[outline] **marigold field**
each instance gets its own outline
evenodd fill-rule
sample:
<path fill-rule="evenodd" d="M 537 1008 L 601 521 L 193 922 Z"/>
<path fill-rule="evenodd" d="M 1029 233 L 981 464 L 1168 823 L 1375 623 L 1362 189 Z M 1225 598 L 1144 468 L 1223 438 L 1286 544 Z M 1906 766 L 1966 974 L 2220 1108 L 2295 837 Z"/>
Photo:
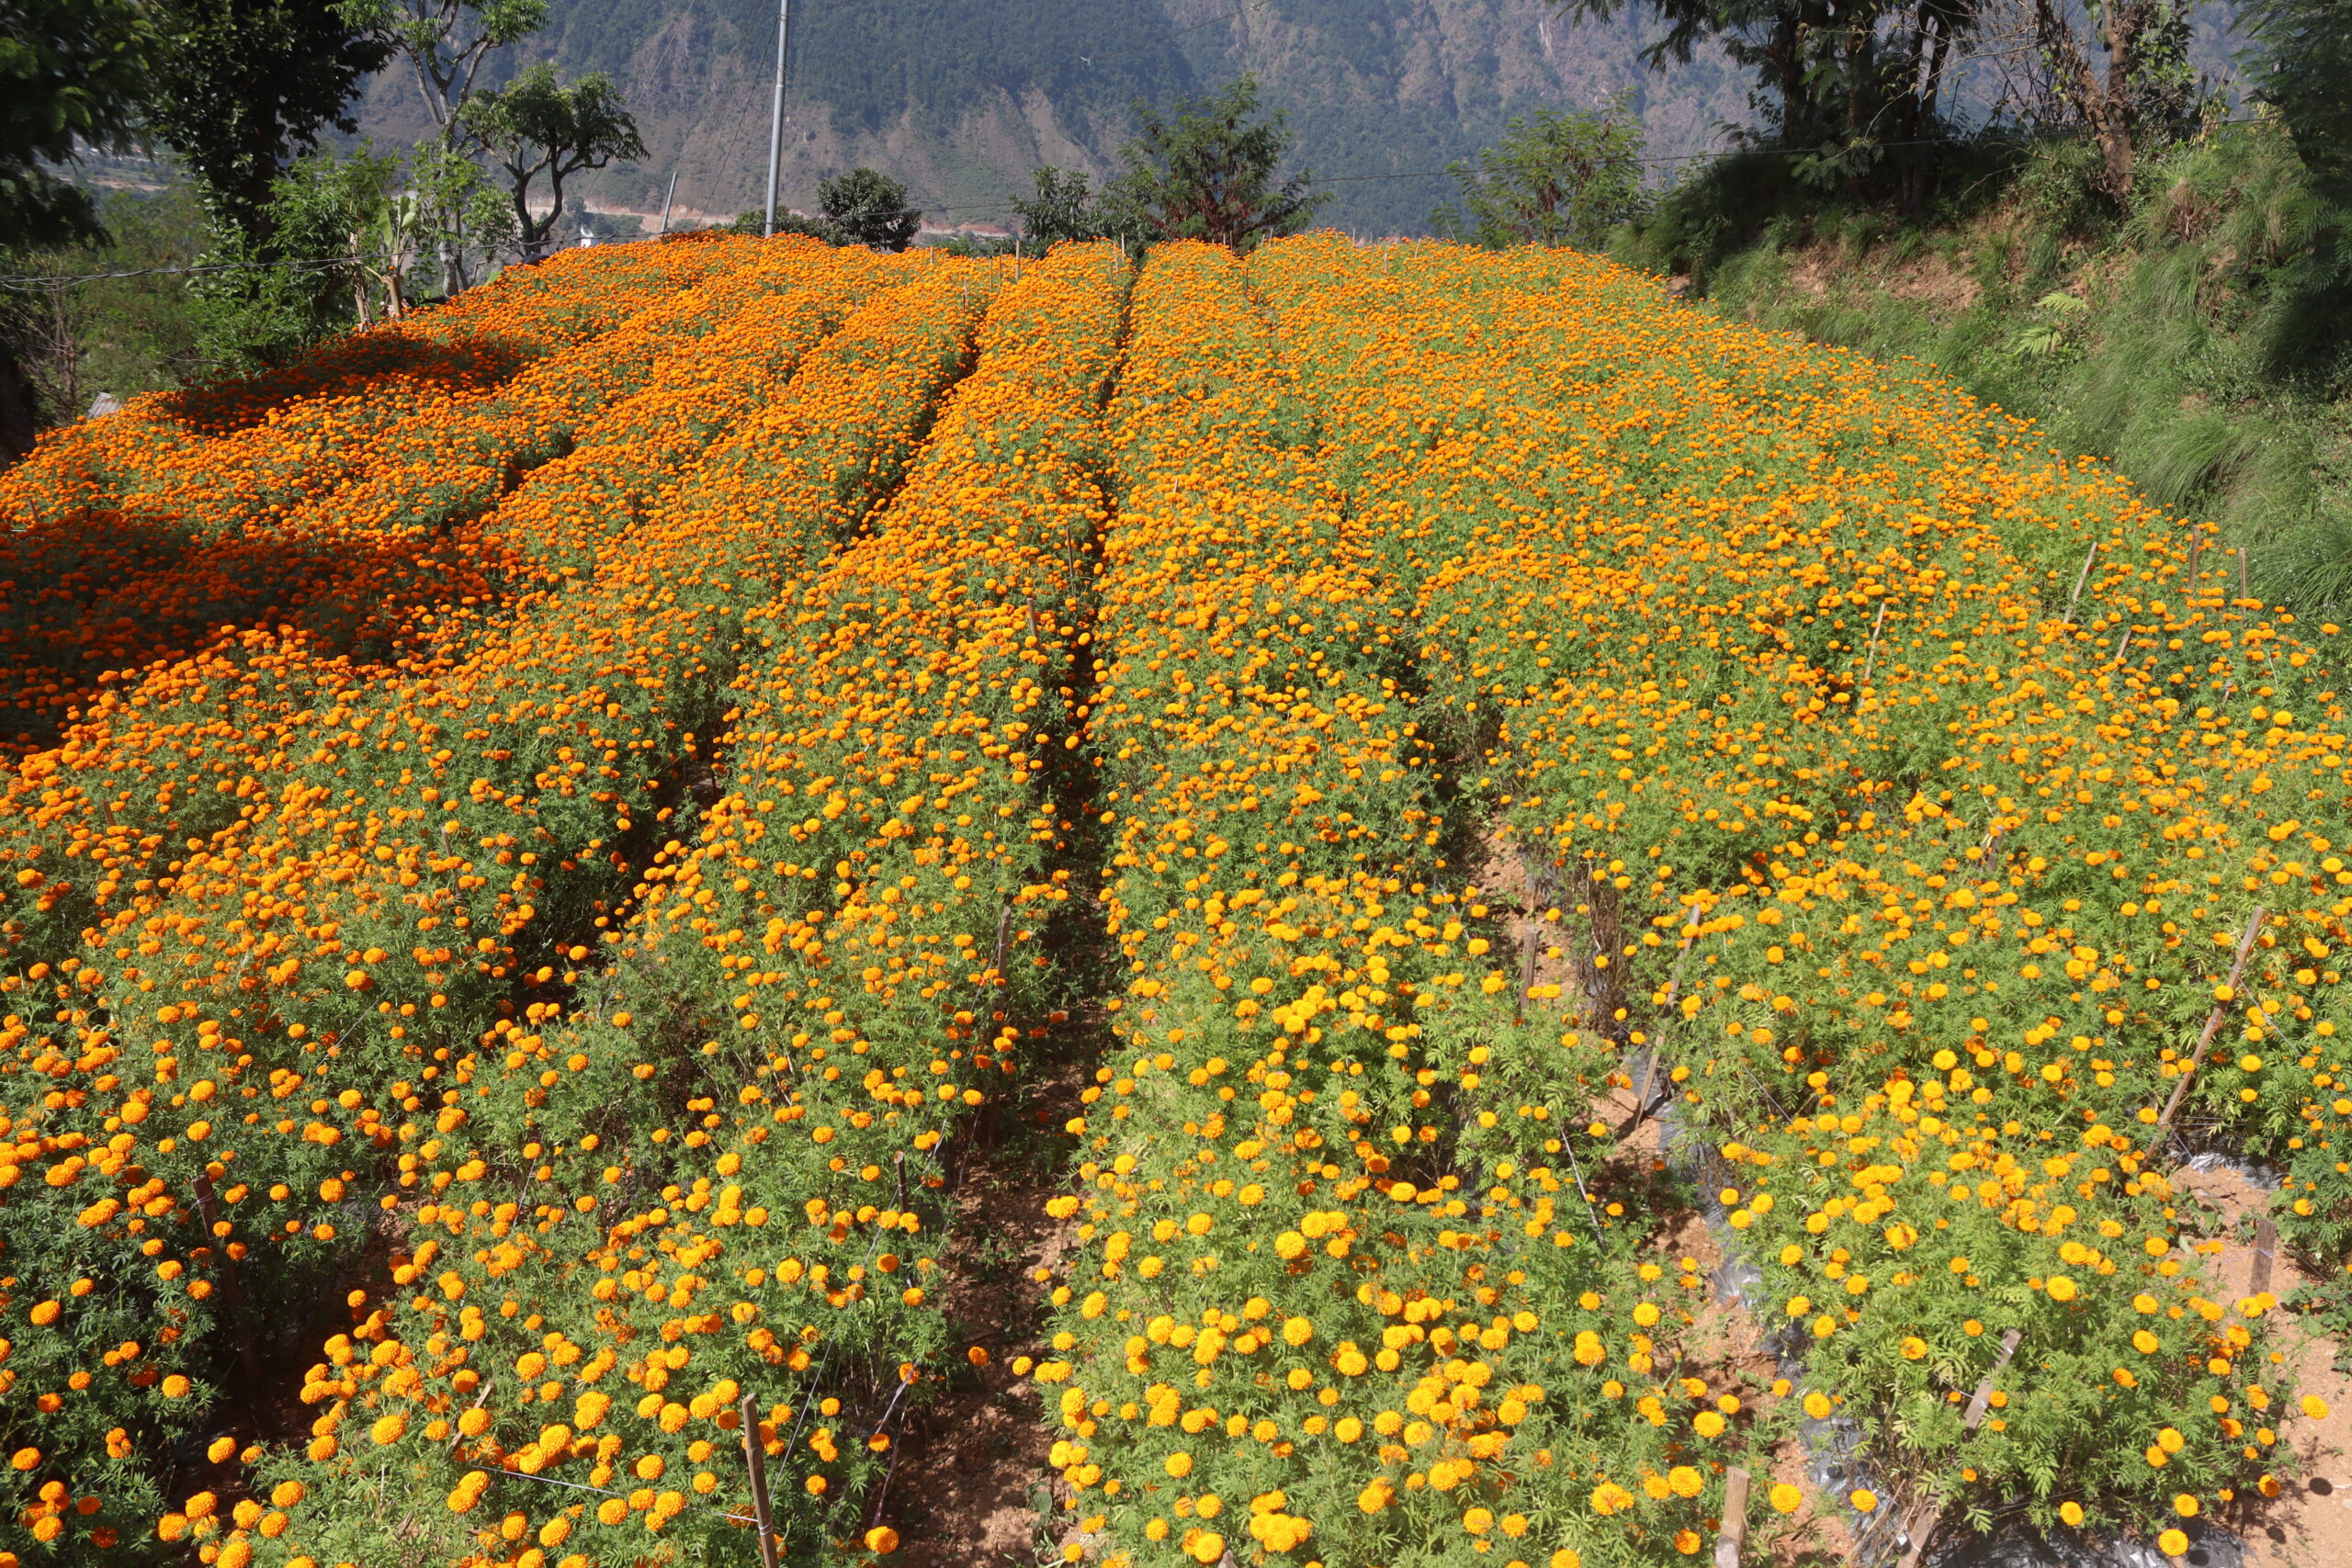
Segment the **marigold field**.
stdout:
<path fill-rule="evenodd" d="M 2279 1349 L 2294 1302 L 2226 1288 L 2215 1222 L 2175 1190 L 2197 1152 L 2267 1172 L 2280 1250 L 2324 1282 L 2352 1262 L 2352 1108 L 2340 967 L 2352 897 L 2340 631 L 2252 599 L 2221 540 L 1931 378 L 1720 321 L 1594 258 L 1309 236 L 1260 248 L 1063 246 L 1038 263 L 724 239 L 570 252 L 255 380 L 156 396 L 56 433 L 0 480 L 0 1565 L 454 1563 L 533 1568 L 754 1562 L 753 1450 L 785 1561 L 854 1562 L 920 1546 L 900 1466 L 910 1421 L 1023 1387 L 1051 1470 L 1040 1547 L 1073 1562 L 1617 1568 L 1712 1555 L 1732 1468 L 1751 1473 L 1750 1561 L 1829 1520 L 1874 1555 L 1996 1525 L 2134 1538 L 2175 1555 L 2294 1483 L 2297 1429 L 2326 1415 Z M 956 1312 L 961 1176 L 1016 1138 L 1060 1161 L 1051 1239 L 1016 1282 L 1046 1318 L 1028 1353 L 989 1355 Z M 1703 1220 L 1732 1264 L 1713 1280 L 1679 1237 Z M 1722 1354 L 1726 1292 L 1765 1354 Z M 1671 1157 L 1630 1152 L 1652 1119 Z"/>

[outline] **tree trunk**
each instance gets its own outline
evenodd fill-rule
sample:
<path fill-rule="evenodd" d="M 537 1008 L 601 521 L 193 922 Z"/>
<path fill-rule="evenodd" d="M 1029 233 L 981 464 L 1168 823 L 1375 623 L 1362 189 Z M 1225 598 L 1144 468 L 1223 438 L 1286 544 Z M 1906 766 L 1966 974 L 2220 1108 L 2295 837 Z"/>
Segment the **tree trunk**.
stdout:
<path fill-rule="evenodd" d="M 2131 93 L 2139 41 L 2153 16 L 2153 0 L 2114 0 L 2105 13 L 2106 73 L 2102 81 L 2068 22 L 2058 16 L 2051 0 L 2035 0 L 2038 39 L 2051 59 L 2059 91 L 2084 122 L 2101 154 L 2101 188 L 2118 203 L 2129 198 L 2134 162 L 2136 124 Z"/>
<path fill-rule="evenodd" d="M 38 409 L 33 390 L 17 360 L 14 345 L 0 333 L 0 462 L 14 462 L 31 451 L 38 430 Z"/>

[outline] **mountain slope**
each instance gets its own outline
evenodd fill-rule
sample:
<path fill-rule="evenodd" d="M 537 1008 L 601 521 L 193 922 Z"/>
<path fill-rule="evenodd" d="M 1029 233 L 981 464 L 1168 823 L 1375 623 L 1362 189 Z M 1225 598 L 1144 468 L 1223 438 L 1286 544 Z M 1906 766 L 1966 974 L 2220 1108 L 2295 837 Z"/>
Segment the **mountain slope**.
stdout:
<path fill-rule="evenodd" d="M 1032 167 L 1046 162 L 1103 174 L 1132 129 L 1132 100 L 1212 89 L 1245 71 L 1256 72 L 1269 106 L 1285 110 L 1299 138 L 1298 161 L 1334 182 L 1323 220 L 1359 233 L 1419 232 L 1451 186 L 1442 165 L 1491 141 L 1510 116 L 1543 105 L 1589 106 L 1625 87 L 1635 91 L 1656 156 L 1686 158 L 1716 144 L 1720 124 L 1747 118 L 1746 80 L 1715 58 L 1660 76 L 1643 70 L 1636 57 L 1647 23 L 1570 27 L 1540 0 L 1019 0 L 987 6 L 966 0 L 794 0 L 792 70 L 782 186 L 788 204 L 810 209 L 819 178 L 865 163 L 906 179 L 933 222 L 1001 220 Z M 525 51 L 493 63 L 502 74 L 531 58 L 553 58 L 571 71 L 608 70 L 620 79 L 653 155 L 634 169 L 605 171 L 584 187 L 599 205 L 653 211 L 674 168 L 681 211 L 720 218 L 758 203 L 764 181 L 775 10 L 760 0 L 557 0 L 552 26 Z M 424 128 L 413 81 L 396 70 L 373 84 L 365 119 L 379 140 L 406 139 Z"/>

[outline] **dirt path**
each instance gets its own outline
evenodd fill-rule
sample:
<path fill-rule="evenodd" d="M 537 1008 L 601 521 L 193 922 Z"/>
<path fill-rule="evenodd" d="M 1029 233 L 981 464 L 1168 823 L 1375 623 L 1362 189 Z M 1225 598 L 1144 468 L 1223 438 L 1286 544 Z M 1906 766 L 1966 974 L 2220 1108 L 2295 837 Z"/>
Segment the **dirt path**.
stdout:
<path fill-rule="evenodd" d="M 1053 1524 L 1051 1434 L 1035 1384 L 1011 1371 L 1016 1358 L 1042 1354 L 1047 1300 L 1035 1271 L 1054 1266 L 1073 1241 L 1069 1226 L 1046 1215 L 1046 1203 L 1069 1185 L 1069 1141 L 1060 1128 L 1078 1110 L 1095 1059 L 1092 1024 L 1070 1025 L 970 1155 L 958 1175 L 954 1227 L 945 1253 L 941 1306 L 966 1355 L 944 1391 L 906 1428 L 882 1514 L 899 1532 L 902 1545 L 894 1560 L 914 1568 L 998 1568 L 1035 1562 Z"/>
<path fill-rule="evenodd" d="M 2282 1490 L 2277 1498 L 2244 1497 L 2233 1506 L 2228 1523 L 2246 1543 L 2245 1568 L 2335 1568 L 2352 1563 L 2352 1382 L 2335 1371 L 2334 1341 L 2305 1329 L 2300 1319 L 2280 1316 L 2280 1357 L 2299 1397 L 2314 1394 L 2326 1402 L 2330 1415 L 2316 1422 L 2297 1414 L 2280 1425 L 2291 1451 L 2281 1470 Z M 2182 1171 L 2175 1188 L 2221 1210 L 2227 1233 L 2245 1230 L 2265 1207 L 2266 1193 L 2235 1169 Z M 2200 1259 L 2221 1288 L 2220 1299 L 2231 1304 L 2252 1292 L 2258 1259 L 2251 1243 L 2226 1239 L 2218 1253 L 2207 1253 Z M 2290 1258 L 2281 1254 L 2272 1267 L 2268 1290 L 2282 1299 L 2307 1280 Z"/>

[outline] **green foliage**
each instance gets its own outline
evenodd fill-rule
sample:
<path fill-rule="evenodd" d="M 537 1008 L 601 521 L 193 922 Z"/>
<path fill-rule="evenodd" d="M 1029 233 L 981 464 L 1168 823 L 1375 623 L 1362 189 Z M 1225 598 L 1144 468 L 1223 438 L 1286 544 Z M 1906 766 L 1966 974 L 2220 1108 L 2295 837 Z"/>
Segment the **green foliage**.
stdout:
<path fill-rule="evenodd" d="M 381 67 L 392 52 L 387 39 L 356 26 L 326 0 L 166 0 L 153 10 L 158 39 L 146 96 L 148 128 L 175 151 L 202 187 L 219 222 L 265 243 L 271 187 L 300 151 L 316 146 L 319 131 L 329 127 L 349 135 L 358 129 L 348 108 L 364 78 Z"/>
<path fill-rule="evenodd" d="M 1245 75 L 1210 97 L 1183 96 L 1166 114 L 1146 102 L 1135 105 L 1140 133 L 1120 150 L 1125 170 L 1103 192 L 1102 230 L 1135 240 L 1202 240 L 1246 251 L 1261 238 L 1298 231 L 1325 200 L 1311 191 L 1312 176 L 1303 170 L 1276 184 L 1277 170 L 1295 142 L 1279 110 L 1260 118 L 1259 88 L 1253 76 Z"/>
<path fill-rule="evenodd" d="M 1041 255 L 1056 243 L 1090 241 L 1107 237 L 1106 217 L 1090 191 L 1088 177 L 1081 172 L 1068 172 L 1047 164 L 1033 171 L 1035 192 L 1031 198 L 1013 197 L 1012 206 L 1028 246 Z"/>
<path fill-rule="evenodd" d="M 417 189 L 425 197 L 430 232 L 424 237 L 441 259 L 444 288 L 453 292 L 469 284 L 469 243 L 493 252 L 511 228 L 507 218 L 488 219 L 479 199 L 480 180 L 470 160 L 456 156 L 468 133 L 462 118 L 474 96 L 474 81 L 489 56 L 538 31 L 548 22 L 548 0 L 338 0 L 337 14 L 352 26 L 386 37 L 410 63 L 436 132 L 419 149 Z M 487 220 L 496 225 L 486 236 L 481 226 Z"/>
<path fill-rule="evenodd" d="M 1797 153 L 1792 171 L 1808 186 L 1857 186 L 1869 179 L 1913 197 L 1914 144 L 1938 132 L 1945 73 L 1977 28 L 1979 0 L 1871 0 L 1839 9 L 1835 20 L 1806 0 L 1648 0 L 1648 6 L 1669 30 L 1644 52 L 1652 69 L 1664 70 L 1670 61 L 1687 68 L 1703 47 L 1712 46 L 1757 74 L 1751 103 L 1770 116 L 1773 143 Z M 1558 7 L 1580 18 L 1609 20 L 1628 8 L 1627 0 L 1553 0 Z M 1891 185 L 1877 176 L 1897 175 Z"/>
<path fill-rule="evenodd" d="M 1623 262 L 1651 270 L 1689 275 L 1704 290 L 1717 268 L 1757 248 L 1773 249 L 1837 232 L 1857 241 L 1884 231 L 1955 225 L 1983 212 L 2010 190 L 2019 164 L 2071 143 L 2038 143 L 2031 149 L 1990 136 L 1924 151 L 1899 206 L 1871 192 L 1826 193 L 1810 183 L 1785 150 L 1759 148 L 1736 152 L 1697 165 L 1658 196 L 1649 213 L 1613 240 L 1612 254 Z"/>
<path fill-rule="evenodd" d="M 2288 130 L 2275 121 L 2219 130 L 2141 164 L 2132 203 L 2119 218 L 2101 215 L 2093 184 L 2098 153 L 2086 142 L 2051 143 L 2008 158 L 2014 179 L 1984 182 L 1995 205 L 1957 212 L 1924 238 L 1932 259 L 1894 265 L 1884 248 L 1833 264 L 1852 273 L 1822 291 L 1796 288 L 1786 252 L 1823 231 L 1781 219 L 1765 199 L 1742 211 L 1738 181 L 1712 178 L 1668 195 L 1624 253 L 1647 265 L 1692 266 L 1720 308 L 1889 359 L 1912 355 L 1943 367 L 1976 396 L 2041 422 L 2064 448 L 2111 457 L 2162 505 L 2214 518 L 2250 549 L 2255 584 L 2313 615 L 2352 603 L 2352 497 L 2338 476 L 2344 436 L 2329 410 L 2352 386 L 2352 344 L 2343 326 L 2352 293 L 2342 214 L 2318 195 Z M 1894 285 L 1899 272 L 1927 265 L 1948 280 L 1945 304 Z"/>
<path fill-rule="evenodd" d="M 839 244 L 838 233 L 825 219 L 808 217 L 780 209 L 775 216 L 773 231 L 776 235 L 798 234 L 820 240 L 830 244 Z M 761 237 L 768 232 L 764 209 L 753 208 L 741 212 L 735 220 L 723 227 L 727 232 L 752 237 Z"/>
<path fill-rule="evenodd" d="M 820 207 L 838 238 L 836 243 L 858 244 L 888 252 L 904 251 L 921 227 L 921 212 L 907 206 L 908 188 L 904 183 L 864 166 L 819 183 Z"/>
<path fill-rule="evenodd" d="M 1459 188 L 1460 207 L 1440 207 L 1431 216 L 1432 230 L 1441 236 L 1498 250 L 1519 243 L 1601 249 L 1611 231 L 1639 216 L 1648 207 L 1642 176 L 1643 133 L 1628 91 L 1614 97 L 1600 113 L 1539 108 L 1532 116 L 1512 118 L 1501 141 L 1479 154 L 1475 165 L 1457 162 L 1448 167 Z"/>
<path fill-rule="evenodd" d="M 404 312 L 412 302 L 411 282 L 434 212 L 454 204 L 475 214 L 475 233 L 494 232 L 503 213 L 474 178 L 473 166 L 426 143 L 407 159 L 378 154 L 365 142 L 348 154 L 315 150 L 275 183 L 264 218 L 267 240 L 256 243 L 233 230 L 221 234 L 211 260 L 234 264 L 234 270 L 200 278 L 192 291 L 200 357 L 212 366 L 244 370 L 282 364 L 334 332 Z"/>
<path fill-rule="evenodd" d="M 62 243 L 92 233 L 96 220 L 89 197 L 46 167 L 71 159 L 81 143 L 121 150 L 128 146 L 143 89 L 153 39 L 141 7 L 130 0 L 0 0 L 0 246 Z"/>
<path fill-rule="evenodd" d="M 337 13 L 348 26 L 383 36 L 411 62 L 424 93 L 426 107 L 445 138 L 452 134 L 460 108 L 471 96 L 473 80 L 491 52 L 514 44 L 547 26 L 548 0 L 338 0 Z"/>
<path fill-rule="evenodd" d="M 647 156 L 637 128 L 610 76 L 594 72 L 565 86 L 552 66 L 541 62 L 527 67 L 501 91 L 472 96 L 460 109 L 460 121 L 468 136 L 490 154 L 510 181 L 514 230 L 526 260 L 545 255 L 551 232 L 564 214 L 563 181 L 578 173 Z M 530 193 L 541 174 L 547 176 L 552 199 L 544 215 L 533 212 Z"/>
<path fill-rule="evenodd" d="M 180 187 L 154 197 L 129 191 L 107 192 L 96 203 L 105 238 L 82 244 L 0 254 L 0 269 L 31 276 L 90 277 L 90 281 L 36 291 L 0 292 L 0 333 L 12 347 L 30 384 L 40 424 L 51 424 L 79 418 L 101 391 L 120 399 L 175 386 L 203 367 L 188 310 L 187 278 L 166 274 L 116 278 L 92 275 L 182 267 L 194 261 L 209 241 L 203 215 L 191 191 Z"/>
<path fill-rule="evenodd" d="M 2317 188 L 2336 201 L 2352 196 L 2352 96 L 2345 86 L 2352 78 L 2352 11 L 2332 0 L 2256 0 L 2240 9 L 2241 23 L 2259 45 L 2256 80 L 2261 97 L 2276 107 Z"/>

